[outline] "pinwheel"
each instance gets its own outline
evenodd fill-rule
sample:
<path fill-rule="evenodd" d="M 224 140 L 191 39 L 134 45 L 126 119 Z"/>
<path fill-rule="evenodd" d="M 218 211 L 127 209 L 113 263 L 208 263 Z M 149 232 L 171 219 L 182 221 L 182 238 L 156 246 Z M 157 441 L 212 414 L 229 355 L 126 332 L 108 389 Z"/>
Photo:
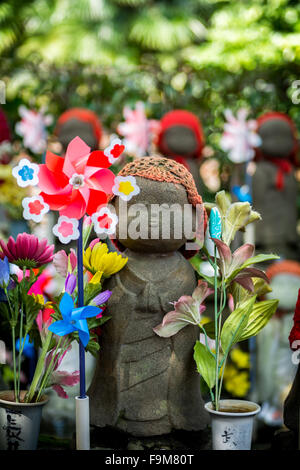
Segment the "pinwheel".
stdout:
<path fill-rule="evenodd" d="M 97 211 L 98 207 L 107 203 L 107 195 L 112 193 L 112 189 L 115 177 L 112 171 L 107 168 L 111 165 L 108 157 L 101 151 L 95 151 L 90 154 L 90 148 L 79 137 L 75 137 L 69 144 L 66 152 L 65 159 L 50 152 L 46 153 L 46 163 L 39 168 L 39 187 L 42 191 L 40 195 L 49 206 L 53 210 L 59 211 L 60 216 L 64 216 L 77 219 L 81 219 L 87 212 L 90 215 Z"/>
<path fill-rule="evenodd" d="M 27 109 L 25 106 L 19 106 L 19 113 L 22 119 L 21 121 L 16 124 L 16 133 L 23 137 L 24 146 L 29 149 L 34 153 L 38 154 L 44 152 L 46 148 L 47 142 L 47 134 L 46 127 L 52 124 L 53 119 L 51 115 L 44 115 L 43 110 L 39 112 L 32 110 Z"/>
<path fill-rule="evenodd" d="M 48 328 L 51 332 L 59 336 L 63 336 L 77 331 L 80 339 L 85 348 L 89 341 L 90 336 L 87 322 L 87 318 L 91 318 L 98 315 L 103 311 L 99 307 L 91 306 L 82 307 L 78 308 L 74 308 L 74 303 L 71 295 L 65 292 L 60 302 L 59 306 L 62 317 L 62 320 L 58 320 L 52 323 Z"/>
<path fill-rule="evenodd" d="M 146 155 L 152 140 L 153 135 L 157 133 L 160 125 L 159 121 L 153 120 L 148 120 L 146 116 L 143 102 L 137 102 L 134 110 L 127 106 L 123 109 L 123 114 L 126 121 L 118 125 L 118 133 L 125 137 L 124 143 L 125 143 L 127 151 L 137 157 L 142 157 Z"/>
<path fill-rule="evenodd" d="M 243 202 L 247 201 L 252 203 L 251 188 L 251 177 L 248 172 L 248 164 L 253 158 L 255 154 L 255 148 L 261 146 L 261 137 L 256 133 L 257 125 L 256 120 L 247 120 L 248 112 L 246 109 L 242 108 L 237 111 L 237 117 L 234 116 L 231 110 L 227 109 L 224 113 L 227 121 L 224 125 L 224 132 L 220 142 L 221 148 L 228 153 L 228 157 L 232 162 L 237 164 L 246 163 L 245 174 L 245 182 L 243 186 L 235 185 L 233 189 L 233 194 L 237 197 L 239 201 Z"/>

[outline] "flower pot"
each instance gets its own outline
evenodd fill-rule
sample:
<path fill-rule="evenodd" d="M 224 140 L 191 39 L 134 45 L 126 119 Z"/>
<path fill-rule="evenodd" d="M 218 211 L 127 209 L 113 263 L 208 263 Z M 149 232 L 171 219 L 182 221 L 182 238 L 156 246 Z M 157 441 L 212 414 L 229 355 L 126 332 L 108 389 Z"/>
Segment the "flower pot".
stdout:
<path fill-rule="evenodd" d="M 0 450 L 35 450 L 37 447 L 43 406 L 48 402 L 48 396 L 42 396 L 41 400 L 37 403 L 17 403 L 13 401 L 14 397 L 14 391 L 2 391 L 0 394 Z M 25 397 L 26 391 L 21 391 L 20 395 L 21 399 Z"/>
<path fill-rule="evenodd" d="M 213 450 L 251 450 L 252 433 L 254 417 L 260 412 L 260 406 L 253 402 L 242 400 L 230 400 L 220 400 L 219 411 L 214 410 L 211 402 L 205 404 L 206 411 L 210 412 L 212 429 L 212 444 Z"/>

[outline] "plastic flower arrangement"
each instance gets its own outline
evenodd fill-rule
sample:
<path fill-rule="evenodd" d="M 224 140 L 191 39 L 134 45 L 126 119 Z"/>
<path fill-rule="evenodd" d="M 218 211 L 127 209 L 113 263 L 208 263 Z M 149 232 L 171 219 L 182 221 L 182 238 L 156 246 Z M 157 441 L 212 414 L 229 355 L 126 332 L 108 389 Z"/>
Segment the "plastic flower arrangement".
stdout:
<path fill-rule="evenodd" d="M 257 297 L 270 291 L 266 274 L 261 270 L 252 266 L 258 263 L 279 258 L 272 254 L 261 254 L 254 256 L 254 246 L 250 244 L 244 244 L 232 253 L 230 246 L 238 230 L 244 230 L 247 225 L 260 219 L 260 215 L 251 209 L 249 202 L 240 202 L 232 203 L 224 191 L 216 193 L 215 204 L 207 204 L 206 209 L 210 213 L 209 222 L 209 228 L 210 236 L 214 243 L 214 255 L 209 254 L 206 246 L 201 243 L 200 254 L 193 258 L 192 263 L 200 278 L 198 285 L 191 296 L 182 296 L 174 305 L 174 310 L 165 315 L 161 324 L 154 328 L 155 333 L 162 337 L 170 337 L 183 328 L 192 324 L 199 327 L 200 338 L 196 343 L 194 349 L 194 358 L 199 372 L 208 386 L 214 408 L 218 411 L 227 359 L 233 347 L 239 342 L 247 339 L 258 334 L 275 312 L 278 304 L 278 300 L 257 301 Z M 213 295 L 214 309 L 214 319 L 208 323 L 202 320 L 205 309 L 204 301 L 209 295 Z M 203 260 L 208 261 L 212 266 L 214 275 L 209 277 L 201 273 L 200 265 Z M 227 306 L 229 310 L 229 315 L 225 315 Z"/>
<path fill-rule="evenodd" d="M 72 346 L 72 342 L 81 340 L 86 350 L 94 354 L 100 349 L 94 331 L 109 319 L 102 315 L 104 303 L 110 298 L 111 292 L 107 291 L 102 292 L 102 286 L 100 282 L 94 283 L 92 278 L 87 275 L 85 279 L 84 292 L 85 307 L 76 308 L 75 303 L 78 297 L 76 273 L 77 269 L 77 260 L 75 254 L 72 250 L 68 256 L 64 250 L 54 254 L 53 247 L 48 245 L 45 239 L 40 241 L 37 237 L 24 233 L 17 236 L 16 242 L 11 236 L 7 243 L 0 241 L 0 287 L 4 290 L 5 296 L 4 301 L 0 303 L 0 312 L 6 324 L 10 326 L 13 350 L 14 393 L 16 402 L 21 401 L 20 394 L 21 370 L 22 357 L 29 345 L 39 347 L 41 351 L 31 384 L 23 401 L 28 403 L 39 401 L 45 389 L 51 387 L 63 398 L 69 398 L 62 386 L 71 386 L 79 383 L 79 371 L 69 373 L 58 369 L 67 353 Z M 56 265 L 58 271 L 64 278 L 64 288 L 62 293 L 51 302 L 45 302 L 44 295 L 34 293 L 40 289 L 34 287 L 39 284 L 39 279 L 43 276 L 42 272 L 48 263 L 52 262 Z M 107 277 L 121 269 L 127 262 L 127 258 L 122 258 L 122 262 L 116 262 L 115 253 L 109 253 L 106 244 L 106 249 L 105 272 Z M 10 272 L 10 263 L 23 270 L 23 275 L 19 276 Z M 97 238 L 91 245 L 95 248 L 99 243 Z M 101 258 L 98 253 L 96 259 L 99 264 Z M 61 259 L 59 265 L 53 262 Z"/>

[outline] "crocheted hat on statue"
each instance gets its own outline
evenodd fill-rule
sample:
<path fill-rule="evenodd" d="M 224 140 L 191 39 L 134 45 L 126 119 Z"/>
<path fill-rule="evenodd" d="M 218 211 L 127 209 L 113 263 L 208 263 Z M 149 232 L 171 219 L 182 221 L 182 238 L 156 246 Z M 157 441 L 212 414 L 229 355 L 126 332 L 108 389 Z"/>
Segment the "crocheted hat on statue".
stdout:
<path fill-rule="evenodd" d="M 193 178 L 190 172 L 181 164 L 171 159 L 160 157 L 143 157 L 127 164 L 119 173 L 118 176 L 137 176 L 155 181 L 179 184 L 185 188 L 189 202 L 194 208 L 198 205 L 202 205 L 204 217 L 203 223 L 204 225 L 204 234 L 207 226 L 207 216 L 201 196 L 199 195 Z M 188 252 L 184 249 L 180 251 L 187 258 L 193 257 L 198 250 Z M 112 240 L 120 251 L 124 251 L 124 247 L 116 240 Z M 110 202 L 116 197 L 114 195 L 110 197 Z"/>
<path fill-rule="evenodd" d="M 177 161 L 183 162 L 184 158 L 200 158 L 204 144 L 204 136 L 201 124 L 197 116 L 190 112 L 183 110 L 173 110 L 164 115 L 160 122 L 160 132 L 158 136 L 157 143 L 159 150 L 167 157 L 172 157 L 177 159 Z"/>
<path fill-rule="evenodd" d="M 57 136 L 64 149 L 65 150 L 72 139 L 78 136 L 87 143 L 88 146 L 93 150 L 97 150 L 99 145 L 99 141 L 102 135 L 102 129 L 101 124 L 96 114 L 90 110 L 82 108 L 71 108 L 63 113 L 58 120 L 55 130 Z"/>

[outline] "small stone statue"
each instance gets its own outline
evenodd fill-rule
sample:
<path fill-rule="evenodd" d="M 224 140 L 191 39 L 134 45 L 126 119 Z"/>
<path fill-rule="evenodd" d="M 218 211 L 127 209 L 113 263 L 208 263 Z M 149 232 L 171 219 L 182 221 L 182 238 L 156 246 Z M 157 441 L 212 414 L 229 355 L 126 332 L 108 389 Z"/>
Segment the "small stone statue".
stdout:
<path fill-rule="evenodd" d="M 103 133 L 101 123 L 97 116 L 93 111 L 83 108 L 71 108 L 64 112 L 59 118 L 55 129 L 55 133 L 65 152 L 70 141 L 78 135 L 92 150 L 98 150 L 101 138 Z"/>
<path fill-rule="evenodd" d="M 204 146 L 204 136 L 202 127 L 200 122 L 196 115 L 185 110 L 173 110 L 164 115 L 160 122 L 160 130 L 157 141 L 158 149 L 164 157 L 172 158 L 179 163 L 183 164 L 191 173 L 194 179 L 198 192 L 202 192 L 204 187 L 199 171 L 202 158 L 202 154 Z"/>
<path fill-rule="evenodd" d="M 116 243 L 128 258 L 128 262 L 122 270 L 107 282 L 105 288 L 113 291 L 105 313 L 112 318 L 105 324 L 101 338 L 101 348 L 95 374 L 89 392 L 91 399 L 91 424 L 100 427 L 110 426 L 134 436 L 155 436 L 169 433 L 175 429 L 194 431 L 203 430 L 209 421 L 204 409 L 200 389 L 200 378 L 193 359 L 193 349 L 198 332 L 196 327 L 185 328 L 172 338 L 160 338 L 152 329 L 161 322 L 164 315 L 172 309 L 170 303 L 183 295 L 191 295 L 196 285 L 196 277 L 191 265 L 184 256 L 189 256 L 184 246 L 189 238 L 183 235 L 176 238 L 174 221 L 185 204 L 192 208 L 190 215 L 195 223 L 196 205 L 202 205 L 202 200 L 197 191 L 192 176 L 184 166 L 170 159 L 155 157 L 144 157 L 126 165 L 118 176 L 134 176 L 141 192 L 129 201 L 125 211 L 121 206 L 122 202 L 118 196 L 112 200 L 119 218 Z M 132 209 L 146 206 L 146 212 L 141 212 L 140 230 L 148 229 L 149 239 L 121 233 L 121 227 L 127 217 L 127 227 L 133 222 Z M 170 220 L 151 213 L 154 205 L 177 205 L 175 218 Z M 164 239 L 161 233 L 169 227 L 171 236 Z M 151 229 L 159 229 L 159 238 L 151 236 Z M 206 224 L 206 214 L 203 208 L 204 221 L 202 227 Z"/>
<path fill-rule="evenodd" d="M 257 223 L 255 235 L 257 251 L 274 252 L 288 259 L 298 259 L 299 251 L 299 237 L 296 231 L 297 221 L 297 201 L 298 187 L 294 172 L 295 167 L 298 166 L 297 158 L 298 144 L 295 125 L 286 114 L 271 112 L 265 114 L 258 119 L 258 133 L 262 140 L 262 145 L 256 149 L 256 170 L 253 176 L 253 207 L 261 214 L 263 222 Z"/>

